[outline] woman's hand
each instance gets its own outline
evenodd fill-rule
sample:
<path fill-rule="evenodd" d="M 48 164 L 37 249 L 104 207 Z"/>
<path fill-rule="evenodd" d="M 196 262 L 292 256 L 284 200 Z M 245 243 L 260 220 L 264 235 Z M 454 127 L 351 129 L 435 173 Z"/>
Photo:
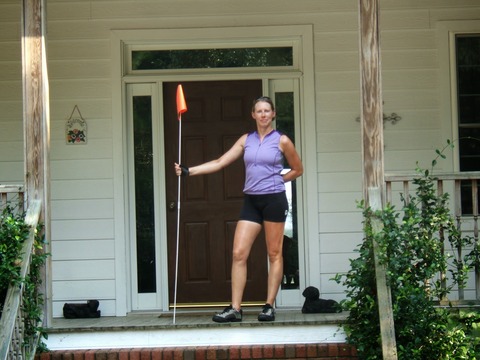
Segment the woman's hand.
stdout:
<path fill-rule="evenodd" d="M 282 135 L 280 141 L 280 147 L 283 152 L 288 164 L 290 167 L 290 171 L 283 175 L 284 182 L 292 181 L 303 174 L 303 165 L 299 156 L 292 142 L 286 135 Z"/>
<path fill-rule="evenodd" d="M 189 174 L 189 168 L 180 164 L 174 163 L 175 171 L 176 175 L 179 176 L 188 176 Z"/>
<path fill-rule="evenodd" d="M 179 164 L 175 163 L 174 166 L 176 175 L 179 176 L 181 176 L 181 169 Z"/>

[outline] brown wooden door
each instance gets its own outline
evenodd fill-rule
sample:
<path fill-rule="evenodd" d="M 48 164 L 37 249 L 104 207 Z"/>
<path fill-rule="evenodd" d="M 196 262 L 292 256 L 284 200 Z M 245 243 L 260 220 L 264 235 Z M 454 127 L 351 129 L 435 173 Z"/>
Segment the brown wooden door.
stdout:
<path fill-rule="evenodd" d="M 183 178 L 181 182 L 181 206 L 177 295 L 177 304 L 208 304 L 229 303 L 231 298 L 231 262 L 233 237 L 243 199 L 244 169 L 242 158 L 227 168 L 215 174 Z M 224 81 L 190 82 L 182 83 L 188 109 L 182 116 L 182 163 L 191 166 L 219 157 L 243 134 L 254 129 L 255 124 L 250 115 L 252 100 L 262 95 L 262 83 L 258 81 Z M 176 115 L 175 97 L 178 83 L 164 83 L 164 89 L 166 180 L 167 200 L 168 204 L 176 204 L 178 181 L 173 169 L 173 164 L 178 161 L 178 123 Z M 244 302 L 264 302 L 266 297 L 267 277 L 267 259 L 263 232 L 254 244 L 248 263 L 248 280 L 244 295 Z M 174 300 L 177 208 L 168 210 L 168 240 L 169 298 L 171 304 Z"/>

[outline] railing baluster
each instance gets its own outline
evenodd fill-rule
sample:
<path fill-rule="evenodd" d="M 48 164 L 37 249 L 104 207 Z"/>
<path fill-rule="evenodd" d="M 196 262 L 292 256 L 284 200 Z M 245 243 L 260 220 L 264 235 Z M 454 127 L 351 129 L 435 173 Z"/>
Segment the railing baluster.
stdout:
<path fill-rule="evenodd" d="M 479 213 L 478 202 L 479 201 L 478 194 L 478 186 L 477 179 L 472 179 L 472 205 L 473 225 L 474 243 L 475 249 L 478 249 L 479 243 L 479 238 L 478 217 Z M 475 266 L 475 281 L 476 299 L 480 301 L 480 268 L 477 263 Z"/>
<path fill-rule="evenodd" d="M 443 256 L 445 252 L 445 238 L 444 229 L 442 226 L 439 230 L 439 238 L 441 242 L 441 250 Z M 445 291 L 447 287 L 446 272 L 442 271 L 440 272 L 441 288 Z M 443 187 L 443 181 L 441 180 L 437 180 L 437 194 L 438 196 L 442 196 L 444 192 Z M 441 300 L 440 298 L 441 301 L 446 300 L 446 293 Z"/>
<path fill-rule="evenodd" d="M 454 197 L 455 201 L 454 207 L 457 230 L 461 233 L 461 221 L 462 217 L 461 198 L 461 180 L 455 180 L 455 193 Z M 462 257 L 462 249 L 461 244 L 458 244 L 457 249 L 457 257 L 458 263 L 457 270 L 461 270 L 458 267 L 463 266 Z M 460 301 L 464 300 L 464 288 L 459 286 L 458 291 L 458 297 Z"/>
<path fill-rule="evenodd" d="M 386 203 L 391 203 L 392 201 L 392 182 L 388 181 L 386 183 Z"/>
<path fill-rule="evenodd" d="M 1 204 L 1 209 L 2 209 L 6 206 L 7 202 L 7 193 L 2 193 L 0 194 L 1 196 L 1 201 L 0 206 Z"/>
<path fill-rule="evenodd" d="M 25 200 L 24 195 L 25 195 L 23 191 L 21 193 L 20 191 L 18 195 L 19 199 L 19 211 L 23 213 L 25 208 Z"/>
<path fill-rule="evenodd" d="M 409 196 L 409 181 L 407 180 L 408 181 L 403 181 L 403 187 L 404 197 L 407 205 L 408 205 L 410 201 Z"/>

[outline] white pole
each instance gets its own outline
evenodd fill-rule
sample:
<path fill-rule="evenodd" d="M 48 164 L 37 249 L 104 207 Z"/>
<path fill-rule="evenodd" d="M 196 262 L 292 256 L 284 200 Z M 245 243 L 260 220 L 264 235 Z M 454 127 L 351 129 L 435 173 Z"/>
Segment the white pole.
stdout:
<path fill-rule="evenodd" d="M 178 273 L 179 251 L 179 242 L 180 220 L 180 206 L 181 202 L 180 200 L 181 180 L 181 176 L 178 176 L 177 207 L 177 217 L 176 240 L 176 251 L 175 274 L 174 300 L 173 323 L 175 325 L 176 317 L 176 311 L 177 295 Z M 178 150 L 178 164 L 181 164 L 181 113 L 179 116 L 179 134 L 178 145 L 179 143 Z"/>

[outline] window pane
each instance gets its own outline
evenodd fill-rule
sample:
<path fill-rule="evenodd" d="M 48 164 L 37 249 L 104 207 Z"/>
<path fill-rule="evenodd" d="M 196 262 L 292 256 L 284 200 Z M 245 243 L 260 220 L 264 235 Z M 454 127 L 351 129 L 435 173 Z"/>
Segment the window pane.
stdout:
<path fill-rule="evenodd" d="M 459 133 L 460 141 L 459 139 L 460 161 L 460 171 L 476 171 L 480 170 L 480 128 L 460 128 Z"/>
<path fill-rule="evenodd" d="M 457 81 L 458 100 L 459 144 L 460 166 L 460 171 L 480 171 L 480 127 L 480 34 L 475 35 L 462 35 L 456 37 Z M 470 182 L 462 182 L 461 198 L 462 214 L 472 214 L 472 188 Z"/>
<path fill-rule="evenodd" d="M 271 47 L 269 48 L 245 48 L 223 49 L 174 50 L 156 50 L 132 51 L 132 70 L 149 70 L 182 69 L 221 68 L 248 67 L 289 66 L 293 66 L 293 51 L 292 47 Z"/>
<path fill-rule="evenodd" d="M 470 138 L 478 138 L 480 134 L 480 35 L 464 35 L 456 37 L 456 44 L 458 103 L 459 134 L 460 140 L 460 171 L 473 171 L 480 170 L 480 143 Z"/>
<path fill-rule="evenodd" d="M 480 35 L 458 35 L 457 38 L 457 66 L 461 67 L 464 66 L 471 66 L 474 64 L 478 64 L 480 56 Z"/>
<path fill-rule="evenodd" d="M 285 226 L 285 233 L 283 250 L 284 264 L 284 276 L 282 284 L 282 289 L 299 289 L 299 266 L 298 243 L 297 203 L 297 194 L 295 181 L 286 183 L 286 192 L 289 205 L 289 212 Z M 276 116 L 276 126 L 278 130 L 286 135 L 293 141 L 295 140 L 294 119 L 294 96 L 293 92 L 283 92 L 275 94 Z M 286 162 L 284 166 L 286 173 L 289 169 L 289 166 Z"/>
<path fill-rule="evenodd" d="M 135 189 L 136 238 L 137 264 L 137 271 L 138 293 L 147 293 L 156 292 L 155 261 L 155 242 L 154 209 L 153 166 L 152 121 L 152 105 L 150 96 L 135 96 L 133 99 L 133 120 L 134 142 Z"/>
<path fill-rule="evenodd" d="M 459 94 L 459 120 L 460 124 L 480 124 L 480 95 L 472 94 Z M 476 85 L 478 88 L 479 81 Z"/>

